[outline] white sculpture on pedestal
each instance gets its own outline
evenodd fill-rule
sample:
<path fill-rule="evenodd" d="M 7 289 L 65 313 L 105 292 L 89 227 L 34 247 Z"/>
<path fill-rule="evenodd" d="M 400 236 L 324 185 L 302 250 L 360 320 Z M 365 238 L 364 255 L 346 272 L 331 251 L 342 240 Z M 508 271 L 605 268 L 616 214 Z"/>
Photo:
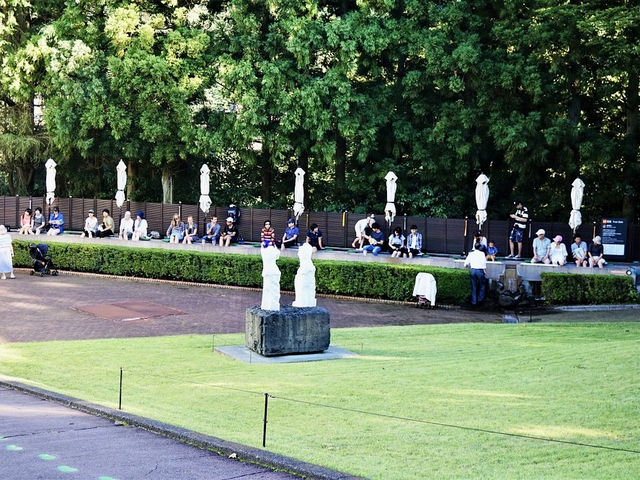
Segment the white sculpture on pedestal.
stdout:
<path fill-rule="evenodd" d="M 313 248 L 310 244 L 305 243 L 298 249 L 298 256 L 300 260 L 300 265 L 296 275 L 294 283 L 295 289 L 295 300 L 292 305 L 295 307 L 316 307 L 316 292 L 315 273 L 316 269 L 311 259 L 312 258 Z"/>
<path fill-rule="evenodd" d="M 263 285 L 261 306 L 261 310 L 280 311 L 280 283 L 281 273 L 276 263 L 280 255 L 280 251 L 275 246 L 275 245 L 260 249 L 263 263 L 263 268 L 262 272 L 263 280 Z"/>

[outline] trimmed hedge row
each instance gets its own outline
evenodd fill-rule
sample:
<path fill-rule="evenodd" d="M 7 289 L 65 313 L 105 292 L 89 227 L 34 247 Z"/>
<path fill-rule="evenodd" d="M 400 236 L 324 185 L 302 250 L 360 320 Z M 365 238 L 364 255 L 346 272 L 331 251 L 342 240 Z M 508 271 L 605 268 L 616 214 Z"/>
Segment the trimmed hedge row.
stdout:
<path fill-rule="evenodd" d="M 636 290 L 630 277 L 609 275 L 588 275 L 557 273 L 541 273 L 542 282 L 541 286 L 543 295 L 548 303 L 552 305 L 573 304 L 616 304 L 638 302 L 640 297 Z"/>
<path fill-rule="evenodd" d="M 50 243 L 49 253 L 56 267 L 60 269 L 87 272 L 251 287 L 262 287 L 262 263 L 260 255 L 243 255 L 101 245 Z M 437 303 L 462 305 L 468 301 L 469 285 L 469 273 L 464 270 L 416 265 L 395 265 L 374 263 L 314 260 L 316 268 L 316 288 L 318 293 L 343 295 L 347 296 L 409 301 L 416 300 L 412 295 L 416 274 L 420 272 L 427 272 L 434 275 L 438 286 Z M 277 261 L 281 272 L 281 287 L 285 290 L 294 290 L 294 279 L 299 263 L 298 259 L 283 257 Z M 28 251 L 28 243 L 17 239 L 13 242 L 15 253 L 14 264 L 18 267 L 30 267 L 32 263 Z"/>

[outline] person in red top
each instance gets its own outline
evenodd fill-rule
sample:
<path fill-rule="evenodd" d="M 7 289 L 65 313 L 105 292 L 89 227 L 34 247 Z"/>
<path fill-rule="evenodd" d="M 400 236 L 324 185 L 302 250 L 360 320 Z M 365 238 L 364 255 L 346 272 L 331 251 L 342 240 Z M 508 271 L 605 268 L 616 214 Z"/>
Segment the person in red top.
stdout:
<path fill-rule="evenodd" d="M 264 225 L 261 231 L 261 245 L 264 247 L 269 246 L 274 244 L 276 239 L 275 230 L 271 226 L 270 220 L 264 221 Z"/>

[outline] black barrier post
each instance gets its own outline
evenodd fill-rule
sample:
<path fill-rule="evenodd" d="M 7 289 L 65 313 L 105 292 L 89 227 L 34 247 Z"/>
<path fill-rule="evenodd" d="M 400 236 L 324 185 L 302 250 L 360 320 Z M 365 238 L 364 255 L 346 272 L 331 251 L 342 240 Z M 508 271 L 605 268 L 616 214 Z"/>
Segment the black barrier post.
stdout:
<path fill-rule="evenodd" d="M 262 446 L 265 447 L 266 445 L 267 422 L 268 402 L 269 394 L 265 392 L 264 394 L 265 398 L 264 408 L 263 429 L 263 433 Z"/>
<path fill-rule="evenodd" d="M 464 228 L 463 249 L 462 256 L 465 257 L 467 256 L 467 245 L 468 225 L 468 216 L 465 216 L 464 221 Z"/>
<path fill-rule="evenodd" d="M 123 369 L 124 368 L 120 367 L 120 371 L 119 390 L 119 402 L 118 409 L 121 410 L 122 410 L 121 406 L 122 396 L 122 391 L 123 373 Z"/>

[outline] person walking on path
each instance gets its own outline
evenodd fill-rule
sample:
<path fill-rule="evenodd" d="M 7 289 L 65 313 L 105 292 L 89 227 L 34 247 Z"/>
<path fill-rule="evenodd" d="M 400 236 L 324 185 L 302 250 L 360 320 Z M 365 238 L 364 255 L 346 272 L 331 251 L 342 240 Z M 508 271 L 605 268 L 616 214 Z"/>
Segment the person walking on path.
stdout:
<path fill-rule="evenodd" d="M 9 273 L 9 278 L 14 279 L 15 277 L 13 270 L 13 258 L 14 254 L 11 237 L 7 232 L 6 226 L 0 224 L 0 271 L 2 280 L 6 279 L 6 273 Z"/>
<path fill-rule="evenodd" d="M 522 245 L 524 234 L 529 218 L 528 209 L 523 205 L 521 201 L 514 202 L 516 209 L 514 213 L 510 214 L 510 216 L 514 221 L 509 240 L 510 254 L 506 258 L 511 259 L 513 258 L 518 259 L 522 259 Z M 515 246 L 516 243 L 518 247 L 518 254 L 514 256 Z"/>
<path fill-rule="evenodd" d="M 470 266 L 471 299 L 471 303 L 474 307 L 484 302 L 485 291 L 486 266 L 487 266 L 485 253 L 481 249 L 481 244 L 477 243 L 474 248 L 469 254 L 465 260 L 464 265 L 465 267 Z"/>

